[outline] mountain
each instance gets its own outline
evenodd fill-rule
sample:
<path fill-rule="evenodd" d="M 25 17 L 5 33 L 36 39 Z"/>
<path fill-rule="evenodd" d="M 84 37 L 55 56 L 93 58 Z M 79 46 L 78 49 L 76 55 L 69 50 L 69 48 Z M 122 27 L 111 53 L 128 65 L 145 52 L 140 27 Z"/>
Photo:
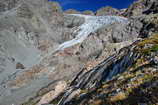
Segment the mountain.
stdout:
<path fill-rule="evenodd" d="M 57 2 L 50 2 L 46 0 L 1 0 L 0 3 L 0 105 L 40 105 L 44 104 L 61 105 L 103 105 L 107 104 L 118 105 L 143 105 L 158 104 L 158 98 L 157 89 L 158 81 L 158 71 L 157 67 L 158 59 L 158 0 L 139 0 L 133 3 L 129 8 L 120 10 L 110 7 L 104 7 L 100 9 L 95 13 L 88 11 L 81 12 L 71 9 L 64 12 Z"/>

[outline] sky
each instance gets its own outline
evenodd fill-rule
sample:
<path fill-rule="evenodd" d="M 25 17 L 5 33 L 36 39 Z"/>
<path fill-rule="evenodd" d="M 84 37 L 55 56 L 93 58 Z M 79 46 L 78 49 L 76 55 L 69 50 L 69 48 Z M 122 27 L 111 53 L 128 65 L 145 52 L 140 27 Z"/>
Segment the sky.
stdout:
<path fill-rule="evenodd" d="M 114 8 L 121 9 L 126 8 L 132 3 L 134 3 L 132 2 L 137 0 L 48 0 L 51 1 L 58 1 L 62 7 L 64 11 L 65 10 L 70 9 L 75 9 L 79 11 L 90 10 L 95 11 L 100 8 L 106 6 L 110 6 Z"/>

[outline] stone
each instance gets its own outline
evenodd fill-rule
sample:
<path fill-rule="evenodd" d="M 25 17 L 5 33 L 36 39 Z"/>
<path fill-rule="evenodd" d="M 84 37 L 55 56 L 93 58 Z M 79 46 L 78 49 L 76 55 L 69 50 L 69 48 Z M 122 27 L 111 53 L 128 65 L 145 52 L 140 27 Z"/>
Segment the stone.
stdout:
<path fill-rule="evenodd" d="M 60 83 L 59 81 L 55 87 L 55 89 L 47 93 L 43 96 L 42 97 L 38 104 L 37 105 L 49 104 L 49 102 L 50 102 L 56 98 L 63 92 L 64 92 L 65 88 L 66 90 L 67 84 L 65 81 L 60 81 Z"/>
<path fill-rule="evenodd" d="M 24 65 L 20 63 L 17 63 L 16 65 L 16 69 L 25 69 Z"/>

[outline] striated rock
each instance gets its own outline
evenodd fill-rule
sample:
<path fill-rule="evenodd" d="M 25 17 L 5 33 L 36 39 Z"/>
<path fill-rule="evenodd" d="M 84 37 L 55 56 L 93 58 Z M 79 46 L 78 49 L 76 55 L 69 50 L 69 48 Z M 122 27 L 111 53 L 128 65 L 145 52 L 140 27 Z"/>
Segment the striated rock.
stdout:
<path fill-rule="evenodd" d="M 146 99 L 148 97 L 141 97 L 140 99 L 134 100 L 132 98 L 128 97 L 132 91 L 137 91 L 133 89 L 135 89 L 141 85 L 141 84 L 146 83 L 146 79 L 148 79 L 152 84 L 157 83 L 156 78 L 157 78 L 157 74 L 153 75 L 152 73 L 155 71 L 152 71 L 157 64 L 152 60 L 157 54 L 158 49 L 157 48 L 157 40 L 158 35 L 153 36 L 153 37 L 146 39 L 142 41 L 138 41 L 129 46 L 122 49 L 117 53 L 112 56 L 109 57 L 92 69 L 88 71 L 82 70 L 79 73 L 71 83 L 69 88 L 65 93 L 59 102 L 58 105 L 72 105 L 76 104 L 78 105 L 87 104 L 91 104 L 97 101 L 98 99 L 99 103 L 99 104 L 118 103 L 118 101 L 120 101 L 125 104 L 127 98 L 128 102 L 138 104 L 142 99 Z M 122 74 L 124 77 L 119 79 L 123 79 L 124 83 L 125 81 L 129 82 L 124 78 L 134 78 L 130 80 L 134 81 L 138 81 L 137 82 L 133 82 L 129 84 L 128 83 L 129 87 L 124 87 L 124 85 L 120 85 L 120 81 L 117 81 L 117 77 L 120 77 Z M 145 70 L 147 70 L 149 66 L 150 73 L 146 71 L 140 76 L 141 75 L 136 74 L 137 78 L 138 79 L 134 79 L 135 75 L 135 72 L 142 69 L 139 68 L 142 67 L 144 71 Z M 156 103 L 158 100 L 155 100 L 156 94 L 152 94 L 155 96 L 153 97 L 151 96 L 147 99 L 151 101 L 145 101 L 145 103 Z M 145 94 L 151 92 L 153 93 L 156 87 L 153 85 L 146 84 L 149 91 L 144 93 Z M 73 94 L 78 90 L 80 90 L 80 95 L 78 92 L 73 98 L 71 94 Z M 136 95 L 139 96 L 143 94 L 140 92 Z M 151 45 L 150 47 L 146 47 L 146 45 Z M 132 87 L 129 85 L 133 85 Z M 125 82 L 124 84 L 127 85 Z M 115 76 L 116 78 L 113 77 Z M 155 78 L 154 80 L 152 79 Z"/>

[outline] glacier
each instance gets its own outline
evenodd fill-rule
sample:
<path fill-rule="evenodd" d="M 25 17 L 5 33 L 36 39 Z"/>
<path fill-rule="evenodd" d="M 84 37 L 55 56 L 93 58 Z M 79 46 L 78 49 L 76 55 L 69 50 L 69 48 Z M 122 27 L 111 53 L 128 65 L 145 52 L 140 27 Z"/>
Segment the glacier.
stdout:
<path fill-rule="evenodd" d="M 92 16 L 88 15 L 76 14 L 66 14 L 64 15 L 69 15 L 74 16 L 81 17 L 85 19 L 85 22 L 77 28 L 74 32 L 74 34 L 77 34 L 75 38 L 71 40 L 65 42 L 61 44 L 54 50 L 48 54 L 44 57 L 41 59 L 45 59 L 44 58 L 56 53 L 70 47 L 83 42 L 91 33 L 95 32 L 99 29 L 103 27 L 107 27 L 115 23 L 120 23 L 127 24 L 129 22 L 127 18 L 119 16 Z"/>

